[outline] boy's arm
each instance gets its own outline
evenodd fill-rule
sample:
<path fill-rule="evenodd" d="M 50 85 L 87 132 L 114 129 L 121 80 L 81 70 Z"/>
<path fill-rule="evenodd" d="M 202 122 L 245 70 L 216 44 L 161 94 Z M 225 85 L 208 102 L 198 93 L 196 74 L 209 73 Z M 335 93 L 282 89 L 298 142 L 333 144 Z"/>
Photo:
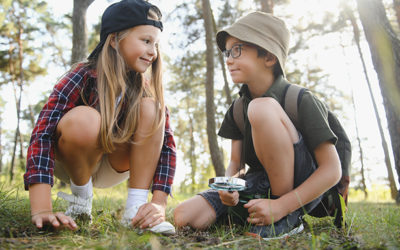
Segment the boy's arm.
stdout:
<path fill-rule="evenodd" d="M 52 208 L 51 191 L 51 186 L 48 184 L 33 184 L 29 186 L 29 195 L 31 207 L 31 213 L 32 223 L 38 228 L 42 228 L 44 224 L 50 224 L 54 227 L 60 227 L 61 225 L 67 227 L 72 230 L 76 230 L 77 226 L 73 219 L 59 212 L 53 214 Z"/>
<path fill-rule="evenodd" d="M 231 145 L 231 158 L 229 164 L 225 173 L 225 176 L 232 176 L 236 177 L 239 176 L 240 164 L 241 160 L 242 140 L 232 140 Z M 224 205 L 231 206 L 236 206 L 239 201 L 239 193 L 236 191 L 232 192 L 224 191 L 218 191 L 221 201 Z"/>
<path fill-rule="evenodd" d="M 341 176 L 341 169 L 338 155 L 334 145 L 329 142 L 323 142 L 314 151 L 318 167 L 314 173 L 303 183 L 295 189 L 275 200 L 262 199 L 252 200 L 244 206 L 249 212 L 251 218 L 247 219 L 250 223 L 262 225 L 266 225 L 279 220 L 290 213 L 310 202 L 321 195 L 338 182 Z"/>
<path fill-rule="evenodd" d="M 339 158 L 335 146 L 329 142 L 323 142 L 314 151 L 318 166 L 315 172 L 303 183 L 295 189 L 281 197 L 282 199 L 281 203 L 286 207 L 287 214 L 294 211 L 318 197 L 328 190 L 340 180 L 341 174 L 341 167 Z"/>
<path fill-rule="evenodd" d="M 231 156 L 229 164 L 225 173 L 225 176 L 238 176 L 239 174 L 241 158 L 242 142 L 242 140 L 232 140 L 231 143 Z"/>

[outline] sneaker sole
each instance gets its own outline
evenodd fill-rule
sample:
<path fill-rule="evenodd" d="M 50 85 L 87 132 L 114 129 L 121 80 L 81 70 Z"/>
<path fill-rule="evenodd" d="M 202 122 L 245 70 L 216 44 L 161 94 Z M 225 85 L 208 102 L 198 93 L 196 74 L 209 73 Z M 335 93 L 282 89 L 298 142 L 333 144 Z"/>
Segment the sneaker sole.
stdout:
<path fill-rule="evenodd" d="M 277 239 L 280 239 L 292 236 L 293 235 L 301 232 L 305 229 L 304 228 L 303 224 L 300 224 L 299 226 L 293 229 L 289 232 L 275 237 L 266 237 L 262 239 L 266 241 Z"/>

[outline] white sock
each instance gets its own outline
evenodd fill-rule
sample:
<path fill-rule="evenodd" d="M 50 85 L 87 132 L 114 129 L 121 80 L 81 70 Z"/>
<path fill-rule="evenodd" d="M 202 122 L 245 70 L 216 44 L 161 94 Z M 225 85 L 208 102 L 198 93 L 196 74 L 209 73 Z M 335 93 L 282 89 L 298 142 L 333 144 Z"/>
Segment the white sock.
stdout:
<path fill-rule="evenodd" d="M 93 196 L 93 188 L 92 179 L 91 176 L 87 184 L 80 186 L 74 184 L 72 180 L 70 182 L 71 186 L 70 188 L 72 192 L 74 195 L 85 199 Z"/>
<path fill-rule="evenodd" d="M 128 188 L 128 195 L 126 203 L 126 209 L 128 209 L 134 206 L 139 205 L 139 206 L 145 204 L 147 201 L 149 189 L 142 189 Z"/>

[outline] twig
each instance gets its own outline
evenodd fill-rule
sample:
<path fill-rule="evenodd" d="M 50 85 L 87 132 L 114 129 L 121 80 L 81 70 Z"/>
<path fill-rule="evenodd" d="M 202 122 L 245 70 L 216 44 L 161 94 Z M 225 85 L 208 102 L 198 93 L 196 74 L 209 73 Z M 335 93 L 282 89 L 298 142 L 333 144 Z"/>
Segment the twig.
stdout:
<path fill-rule="evenodd" d="M 249 240 L 253 240 L 253 238 L 242 238 L 244 239 L 233 240 L 235 241 L 224 242 L 220 244 L 214 246 L 212 247 L 217 247 L 221 246 L 228 245 L 240 242 L 241 241 Z"/>

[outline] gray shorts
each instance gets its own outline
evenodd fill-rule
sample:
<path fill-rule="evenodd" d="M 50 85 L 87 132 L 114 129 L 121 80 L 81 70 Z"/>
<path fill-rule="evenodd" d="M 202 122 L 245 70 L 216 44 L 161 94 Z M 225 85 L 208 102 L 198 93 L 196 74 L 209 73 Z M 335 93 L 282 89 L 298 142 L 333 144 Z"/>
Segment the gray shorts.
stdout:
<path fill-rule="evenodd" d="M 129 178 L 129 171 L 127 171 L 120 173 L 113 169 L 110 163 L 106 154 L 104 154 L 100 161 L 97 163 L 92 176 L 92 182 L 94 187 L 99 188 L 106 188 L 114 186 L 121 183 Z M 70 178 L 64 169 L 65 164 L 63 162 L 56 160 L 55 163 L 54 176 L 55 176 L 62 181 L 66 183 L 70 183 Z"/>
<path fill-rule="evenodd" d="M 246 174 L 243 179 L 245 179 L 247 183 L 247 190 L 239 192 L 241 201 L 247 201 L 251 199 L 266 198 L 275 199 L 280 197 L 270 196 L 270 184 L 266 170 L 254 171 L 250 169 Z M 294 188 L 298 187 L 301 184 L 316 170 L 316 163 L 308 150 L 300 133 L 299 134 L 299 141 L 294 146 L 295 159 L 294 164 Z M 210 189 L 198 194 L 207 200 L 214 209 L 216 213 L 217 222 L 222 219 L 229 213 L 233 215 L 235 222 L 241 222 L 245 223 L 245 221 L 248 216 L 247 209 L 243 208 L 244 203 L 240 202 L 236 207 L 230 207 L 223 205 L 216 190 Z M 322 196 L 303 206 L 308 213 L 321 201 Z"/>

